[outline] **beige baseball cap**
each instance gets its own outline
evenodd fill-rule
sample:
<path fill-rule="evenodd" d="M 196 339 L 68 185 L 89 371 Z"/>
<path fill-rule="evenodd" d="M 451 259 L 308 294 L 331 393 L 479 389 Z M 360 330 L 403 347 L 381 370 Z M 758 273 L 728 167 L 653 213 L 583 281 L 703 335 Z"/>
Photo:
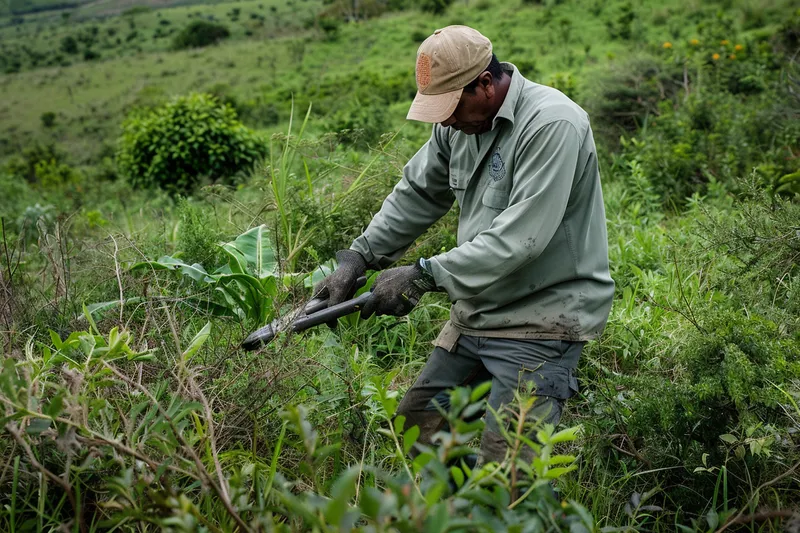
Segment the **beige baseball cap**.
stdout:
<path fill-rule="evenodd" d="M 407 119 L 431 123 L 443 122 L 452 115 L 457 106 L 464 87 L 473 81 L 488 67 L 492 57 L 492 43 L 475 29 L 460 25 L 454 25 L 437 30 L 421 44 L 418 50 L 416 65 L 416 80 L 418 91 L 407 115 Z"/>

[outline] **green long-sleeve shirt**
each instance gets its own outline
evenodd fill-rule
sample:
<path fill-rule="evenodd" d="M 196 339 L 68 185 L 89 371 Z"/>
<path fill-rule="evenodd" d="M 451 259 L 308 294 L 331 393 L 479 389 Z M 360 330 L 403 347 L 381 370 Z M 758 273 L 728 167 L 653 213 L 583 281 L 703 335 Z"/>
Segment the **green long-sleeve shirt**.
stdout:
<path fill-rule="evenodd" d="M 526 80 L 513 65 L 506 63 L 504 67 L 512 77 L 510 87 L 490 131 L 475 137 L 435 124 L 431 138 L 405 166 L 403 176 L 362 235 L 352 245 L 373 267 L 384 268 L 400 258 L 415 239 L 450 209 L 455 198 L 460 209 L 457 246 L 428 260 L 436 285 L 447 292 L 452 301 L 451 324 L 460 333 L 491 337 L 586 340 L 599 336 L 606 323 L 615 287 L 609 274 L 606 225 L 596 150 L 587 114 L 560 91 Z"/>

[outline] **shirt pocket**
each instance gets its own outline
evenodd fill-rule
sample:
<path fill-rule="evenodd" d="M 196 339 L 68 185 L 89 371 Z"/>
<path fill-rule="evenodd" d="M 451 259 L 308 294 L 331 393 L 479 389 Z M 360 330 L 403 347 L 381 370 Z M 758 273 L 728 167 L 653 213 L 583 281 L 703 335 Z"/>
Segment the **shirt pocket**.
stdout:
<path fill-rule="evenodd" d="M 508 190 L 501 188 L 488 187 L 485 191 L 482 197 L 482 202 L 485 206 L 497 211 L 503 211 L 508 207 L 510 192 Z"/>

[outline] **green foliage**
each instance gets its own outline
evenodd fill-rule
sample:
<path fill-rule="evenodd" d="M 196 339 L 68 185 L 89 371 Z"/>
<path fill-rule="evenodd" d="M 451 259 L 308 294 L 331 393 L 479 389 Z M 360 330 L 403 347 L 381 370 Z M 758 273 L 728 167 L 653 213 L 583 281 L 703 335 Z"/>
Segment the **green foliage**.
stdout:
<path fill-rule="evenodd" d="M 0 217 L 15 220 L 23 206 L 32 205 L 38 197 L 27 181 L 19 179 L 19 177 L 6 173 L 0 172 L 0 189 L 3 193 L 0 197 Z"/>
<path fill-rule="evenodd" d="M 150 271 L 167 270 L 177 272 L 204 288 L 213 289 L 211 296 L 204 292 L 197 295 L 190 289 L 187 302 L 193 307 L 216 316 L 233 316 L 245 321 L 252 327 L 263 325 L 271 319 L 276 311 L 275 300 L 278 294 L 278 283 L 276 279 L 277 263 L 265 226 L 258 226 L 242 234 L 233 241 L 218 246 L 227 259 L 227 263 L 210 273 L 199 263 L 189 264 L 176 257 L 164 256 L 155 261 L 147 261 L 134 264 L 129 268 L 133 271 Z"/>
<path fill-rule="evenodd" d="M 364 101 L 358 99 L 353 100 L 333 113 L 326 122 L 328 131 L 337 132 L 340 142 L 358 148 L 365 149 L 385 132 L 388 126 L 385 109 L 375 97 Z"/>
<path fill-rule="evenodd" d="M 211 22 L 203 20 L 194 20 L 176 35 L 173 40 L 173 48 L 178 50 L 203 47 L 213 45 L 230 36 L 230 32 L 227 27 L 221 24 Z"/>
<path fill-rule="evenodd" d="M 23 242 L 28 243 L 36 242 L 40 232 L 40 228 L 46 231 L 52 229 L 55 224 L 55 206 L 47 204 L 43 206 L 38 203 L 34 205 L 26 207 L 17 220 L 17 230 L 20 237 Z"/>
<path fill-rule="evenodd" d="M 78 181 L 81 176 L 73 168 L 64 163 L 60 163 L 54 158 L 49 160 L 41 161 L 37 162 L 34 168 L 35 177 L 37 185 L 44 188 L 52 188 Z"/>
<path fill-rule="evenodd" d="M 417 0 L 417 5 L 422 11 L 429 12 L 435 15 L 440 15 L 445 13 L 450 5 L 451 5 L 453 0 Z"/>
<path fill-rule="evenodd" d="M 24 394 L 0 396 L 0 530 L 100 529 L 269 530 L 520 530 L 703 531 L 746 529 L 780 530 L 782 517 L 749 525 L 747 518 L 797 508 L 798 354 L 800 324 L 798 115 L 797 14 L 791 2 L 716 1 L 675 6 L 656 2 L 547 0 L 540 3 L 453 2 L 442 19 L 404 0 L 273 2 L 224 0 L 116 16 L 98 1 L 60 16 L 17 18 L 0 27 L 0 72 L 5 72 L 0 141 L 0 212 L 6 229 L 0 247 L 0 350 L 15 366 L 0 375 Z M 454 391 L 451 428 L 418 462 L 404 457 L 418 435 L 391 415 L 404 388 L 413 381 L 450 309 L 445 294 L 429 294 L 408 318 L 342 318 L 336 330 L 317 328 L 300 335 L 283 335 L 256 354 L 237 349 L 248 329 L 300 306 L 308 296 L 308 273 L 333 267 L 326 260 L 357 236 L 401 174 L 403 163 L 429 136 L 430 126 L 410 123 L 394 138 L 414 94 L 414 45 L 439 26 L 467 22 L 491 38 L 501 59 L 511 59 L 528 78 L 560 87 L 588 110 L 600 150 L 612 272 L 618 291 L 604 336 L 586 346 L 579 371 L 582 389 L 565 410 L 566 426 L 582 424 L 585 435 L 570 443 L 552 444 L 559 431 L 540 428 L 538 456 L 556 460 L 469 468 L 459 455 L 472 452 L 480 427 L 458 415 L 481 407 L 467 391 Z M 270 161 L 259 174 L 203 190 L 203 203 L 173 200 L 159 190 L 133 191 L 126 180 L 114 180 L 116 165 L 106 146 L 124 116 L 141 118 L 162 108 L 171 95 L 206 87 L 246 125 L 273 131 Z M 177 30 L 200 20 L 237 20 L 220 46 L 177 52 L 169 50 Z M 253 226 L 260 226 L 271 266 L 263 277 L 254 261 L 237 261 L 216 243 Z M 453 248 L 458 214 L 455 209 L 416 242 L 403 261 Z M 113 328 L 132 352 L 157 350 L 143 361 L 102 360 Z M 289 128 L 291 101 L 304 110 L 314 101 L 305 128 Z M 45 417 L 61 391 L 64 409 L 54 421 Z M 558 500 L 540 483 L 556 476 Z M 100 52 L 104 62 L 70 66 Z M 42 120 L 46 112 L 58 114 L 52 130 Z M 22 416 L 18 399 L 31 399 Z M 95 302 L 80 316 L 81 301 Z"/>
<path fill-rule="evenodd" d="M 188 263 L 198 263 L 209 266 L 218 264 L 220 251 L 218 245 L 220 238 L 220 231 L 212 216 L 208 212 L 211 206 L 201 207 L 182 197 L 178 204 L 179 225 L 177 235 L 177 247 L 182 253 L 182 259 Z"/>
<path fill-rule="evenodd" d="M 7 173 L 34 184 L 40 181 L 40 176 L 37 175 L 37 167 L 40 169 L 50 169 L 54 167 L 59 167 L 64 164 L 66 157 L 63 151 L 57 148 L 55 144 L 44 144 L 36 143 L 24 149 L 21 154 L 11 158 L 6 162 L 5 167 Z"/>
<path fill-rule="evenodd" d="M 73 35 L 66 35 L 61 41 L 61 51 L 68 54 L 72 55 L 77 54 L 79 50 L 78 46 L 78 42 Z"/>
<path fill-rule="evenodd" d="M 628 131 L 647 124 L 634 138 L 622 138 L 622 158 L 639 162 L 667 204 L 682 208 L 683 200 L 696 192 L 704 192 L 710 183 L 719 182 L 730 188 L 736 186 L 736 180 L 756 168 L 780 188 L 781 178 L 798 170 L 797 160 L 780 156 L 793 148 L 800 133 L 797 121 L 792 119 L 790 96 L 779 90 L 779 77 L 775 67 L 778 57 L 766 46 L 737 45 L 737 38 L 729 34 L 724 19 L 700 28 L 705 40 L 695 39 L 683 44 L 663 43 L 664 60 L 641 59 L 596 84 L 601 89 L 591 98 L 601 124 Z M 726 35 L 730 37 L 712 41 Z"/>
<path fill-rule="evenodd" d="M 632 132 L 648 123 L 651 118 L 659 113 L 659 103 L 665 98 L 674 98 L 680 89 L 677 73 L 672 66 L 650 56 L 638 56 L 624 61 L 616 61 L 594 78 L 585 98 L 586 104 L 596 130 L 607 138 L 607 142 L 613 142 L 623 133 Z"/>
<path fill-rule="evenodd" d="M 183 97 L 179 97 L 147 114 L 130 116 L 123 124 L 123 133 L 119 141 L 117 160 L 120 170 L 134 187 L 150 188 L 159 187 L 174 194 L 191 193 L 205 176 L 214 179 L 227 179 L 252 167 L 264 152 L 264 147 L 259 137 L 240 123 L 232 109 L 219 103 L 212 97 L 202 94 L 193 94 Z"/>
<path fill-rule="evenodd" d="M 53 111 L 49 111 L 42 114 L 41 117 L 42 125 L 46 128 L 50 128 L 55 125 L 56 115 Z"/>

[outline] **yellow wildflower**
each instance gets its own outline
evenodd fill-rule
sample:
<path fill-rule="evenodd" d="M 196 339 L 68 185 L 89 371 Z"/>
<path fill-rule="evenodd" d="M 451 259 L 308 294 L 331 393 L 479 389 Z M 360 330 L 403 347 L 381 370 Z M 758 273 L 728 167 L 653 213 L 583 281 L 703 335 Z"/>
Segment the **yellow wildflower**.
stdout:
<path fill-rule="evenodd" d="M 736 44 L 734 48 L 737 51 L 742 51 L 744 48 L 744 46 L 740 44 Z"/>
<path fill-rule="evenodd" d="M 716 53 L 715 52 L 712 56 L 712 58 L 715 62 L 716 61 L 720 59 L 720 54 Z"/>
<path fill-rule="evenodd" d="M 734 54 L 730 54 L 729 57 L 729 59 L 734 60 L 736 59 L 736 55 Z"/>
<path fill-rule="evenodd" d="M 699 45 L 700 41 L 697 39 L 692 39 L 689 41 L 692 46 L 696 46 Z"/>
<path fill-rule="evenodd" d="M 673 45 L 672 44 L 671 42 L 664 42 L 662 46 L 663 48 L 667 49 L 671 49 Z"/>
<path fill-rule="evenodd" d="M 729 41 L 728 40 L 724 40 L 720 41 L 720 43 L 722 46 L 727 46 L 729 43 Z"/>

